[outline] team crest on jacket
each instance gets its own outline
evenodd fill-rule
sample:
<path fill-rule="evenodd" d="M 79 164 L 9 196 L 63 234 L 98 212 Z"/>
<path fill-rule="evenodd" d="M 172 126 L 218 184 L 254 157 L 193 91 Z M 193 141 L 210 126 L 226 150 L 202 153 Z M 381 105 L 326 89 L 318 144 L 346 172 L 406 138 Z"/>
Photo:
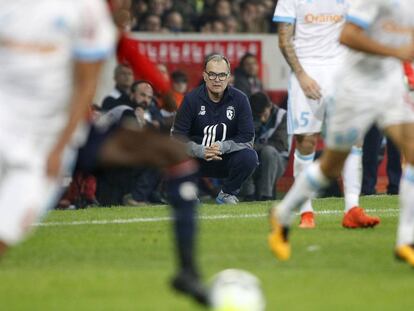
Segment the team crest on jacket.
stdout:
<path fill-rule="evenodd" d="M 226 111 L 226 116 L 229 120 L 233 120 L 235 116 L 235 110 L 233 106 L 229 106 Z"/>

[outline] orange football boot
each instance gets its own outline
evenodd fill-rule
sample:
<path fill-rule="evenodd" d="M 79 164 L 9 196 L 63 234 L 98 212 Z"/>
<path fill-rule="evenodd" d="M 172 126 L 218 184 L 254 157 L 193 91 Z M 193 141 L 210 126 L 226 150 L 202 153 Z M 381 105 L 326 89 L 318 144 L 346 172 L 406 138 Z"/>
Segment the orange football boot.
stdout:
<path fill-rule="evenodd" d="M 367 215 L 361 207 L 356 206 L 352 208 L 343 216 L 342 226 L 346 228 L 365 228 L 374 227 L 380 223 L 380 218 Z"/>
<path fill-rule="evenodd" d="M 314 213 L 312 212 L 305 212 L 301 214 L 301 220 L 299 226 L 299 228 L 308 229 L 312 229 L 316 227 L 316 226 L 314 218 Z"/>

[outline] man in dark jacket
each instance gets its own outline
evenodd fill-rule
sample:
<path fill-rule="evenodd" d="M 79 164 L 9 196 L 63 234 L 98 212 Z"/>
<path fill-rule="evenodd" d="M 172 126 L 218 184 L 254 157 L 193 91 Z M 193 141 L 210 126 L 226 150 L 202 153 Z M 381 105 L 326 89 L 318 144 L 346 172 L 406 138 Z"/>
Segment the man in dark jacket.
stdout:
<path fill-rule="evenodd" d="M 255 129 L 255 139 L 254 148 L 258 153 L 260 164 L 253 175 L 244 185 L 243 190 L 246 200 L 274 200 L 275 184 L 278 178 L 282 176 L 285 171 L 287 165 L 289 153 L 289 147 L 287 130 L 286 111 L 273 105 L 268 96 L 261 91 L 250 96 L 250 102 L 253 114 Z"/>
<path fill-rule="evenodd" d="M 132 69 L 128 65 L 120 64 L 116 66 L 114 73 L 115 87 L 113 91 L 109 95 L 105 97 L 102 103 L 102 108 L 104 111 L 108 111 L 114 108 L 119 106 L 124 105 L 132 107 L 133 106 L 130 100 L 129 93 L 130 95 L 130 87 L 134 81 L 134 77 Z"/>
<path fill-rule="evenodd" d="M 224 56 L 217 54 L 213 54 L 206 59 L 204 66 L 203 78 L 205 83 L 186 95 L 176 117 L 172 130 L 173 136 L 182 137 L 187 141 L 188 153 L 199 160 L 202 176 L 221 178 L 226 178 L 221 191 L 215 201 L 220 204 L 237 204 L 238 200 L 236 196 L 239 192 L 244 181 L 252 174 L 258 163 L 257 154 L 253 149 L 254 133 L 253 117 L 247 96 L 240 91 L 228 85 L 230 73 L 230 64 Z"/>

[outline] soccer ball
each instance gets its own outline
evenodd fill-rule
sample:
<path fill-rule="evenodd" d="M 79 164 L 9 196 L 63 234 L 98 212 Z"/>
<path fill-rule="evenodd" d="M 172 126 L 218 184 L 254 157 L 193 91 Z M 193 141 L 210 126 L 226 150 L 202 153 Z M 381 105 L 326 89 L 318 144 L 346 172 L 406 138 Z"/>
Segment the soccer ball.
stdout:
<path fill-rule="evenodd" d="M 220 272 L 213 277 L 212 284 L 210 288 L 210 301 L 212 305 L 212 309 L 215 311 L 265 311 L 265 301 L 259 279 L 252 274 L 246 271 L 234 269 L 229 269 Z"/>

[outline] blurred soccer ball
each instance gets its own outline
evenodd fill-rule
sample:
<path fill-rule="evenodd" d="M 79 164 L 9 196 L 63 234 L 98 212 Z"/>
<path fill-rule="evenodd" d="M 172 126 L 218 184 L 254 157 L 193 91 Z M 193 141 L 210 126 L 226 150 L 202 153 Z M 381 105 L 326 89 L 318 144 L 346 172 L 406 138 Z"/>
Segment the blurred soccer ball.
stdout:
<path fill-rule="evenodd" d="M 252 274 L 246 271 L 234 269 L 229 269 L 221 272 L 214 276 L 210 290 L 210 300 L 214 311 L 265 311 L 265 301 L 260 284 L 260 280 Z"/>

